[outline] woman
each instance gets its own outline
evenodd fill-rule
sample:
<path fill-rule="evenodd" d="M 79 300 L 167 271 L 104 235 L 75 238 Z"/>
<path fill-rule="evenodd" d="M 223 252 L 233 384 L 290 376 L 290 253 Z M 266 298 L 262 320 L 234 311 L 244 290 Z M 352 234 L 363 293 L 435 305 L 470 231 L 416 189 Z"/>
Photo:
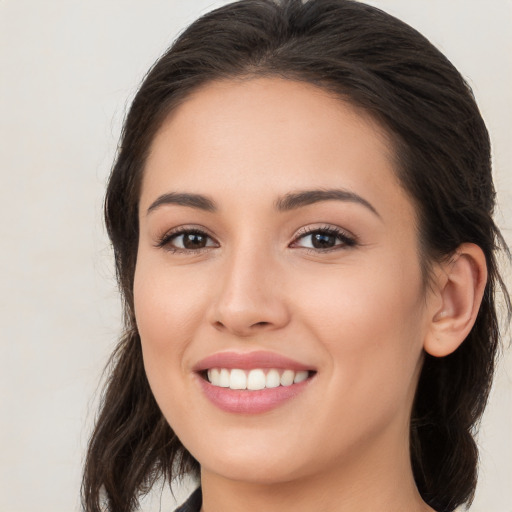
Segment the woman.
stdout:
<path fill-rule="evenodd" d="M 495 295 L 503 284 L 496 265 L 495 247 L 504 242 L 492 218 L 494 199 L 488 135 L 469 88 L 450 62 L 415 30 L 375 8 L 347 0 L 273 1 L 245 0 L 214 11 L 191 25 L 146 76 L 126 120 L 120 150 L 108 185 L 105 214 L 125 303 L 126 331 L 112 359 L 112 371 L 88 454 L 83 489 L 85 510 L 98 512 L 103 495 L 108 511 L 135 510 L 138 498 L 160 475 L 170 480 L 186 473 L 198 476 L 201 486 L 182 510 L 201 510 L 450 511 L 472 499 L 476 482 L 477 449 L 472 434 L 486 404 L 499 340 Z"/>

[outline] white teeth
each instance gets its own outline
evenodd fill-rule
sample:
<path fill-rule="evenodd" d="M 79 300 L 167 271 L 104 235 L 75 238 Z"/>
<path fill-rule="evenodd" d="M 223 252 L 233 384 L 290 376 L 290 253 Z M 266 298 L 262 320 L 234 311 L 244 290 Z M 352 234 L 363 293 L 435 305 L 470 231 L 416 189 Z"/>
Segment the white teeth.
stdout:
<path fill-rule="evenodd" d="M 266 378 L 265 387 L 268 388 L 274 388 L 279 386 L 280 384 L 280 376 L 278 371 L 274 369 L 272 369 L 267 373 Z"/>
<path fill-rule="evenodd" d="M 281 376 L 280 381 L 280 382 L 282 386 L 288 386 L 292 385 L 294 381 L 295 374 L 296 373 L 291 370 L 285 370 Z"/>
<path fill-rule="evenodd" d="M 207 373 L 208 378 L 209 382 L 217 386 L 219 386 L 219 379 L 220 381 L 219 373 L 220 375 L 219 369 L 213 368 L 215 369 L 209 369 Z"/>
<path fill-rule="evenodd" d="M 244 371 L 239 369 L 233 369 L 230 374 L 230 378 L 229 385 L 230 389 L 238 390 L 242 390 L 247 388 L 247 377 Z"/>
<path fill-rule="evenodd" d="M 212 368 L 207 371 L 208 381 L 215 386 L 229 388 L 235 390 L 243 390 L 247 389 L 253 391 L 268 388 L 275 388 L 279 386 L 289 386 L 305 381 L 309 376 L 309 371 L 298 371 L 288 370 L 280 371 L 276 369 L 265 370 L 263 369 L 253 369 L 248 371 L 240 369 Z"/>
<path fill-rule="evenodd" d="M 308 372 L 306 371 L 299 371 L 297 372 L 296 373 L 293 382 L 295 383 L 299 383 L 307 379 L 308 377 Z"/>
<path fill-rule="evenodd" d="M 230 374 L 229 370 L 225 369 L 221 369 L 220 372 L 219 380 L 219 384 L 217 384 L 221 387 L 230 387 Z"/>
<path fill-rule="evenodd" d="M 249 372 L 247 379 L 247 389 L 252 390 L 258 390 L 266 388 L 266 378 L 263 370 L 259 369 L 254 369 Z"/>

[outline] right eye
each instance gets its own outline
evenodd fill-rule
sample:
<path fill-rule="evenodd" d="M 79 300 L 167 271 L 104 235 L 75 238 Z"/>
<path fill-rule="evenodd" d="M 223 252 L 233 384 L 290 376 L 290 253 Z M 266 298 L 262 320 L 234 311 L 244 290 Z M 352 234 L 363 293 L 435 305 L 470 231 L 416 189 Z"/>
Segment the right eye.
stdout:
<path fill-rule="evenodd" d="M 183 229 L 166 234 L 158 243 L 158 247 L 161 247 L 172 252 L 183 252 L 200 251 L 200 250 L 212 247 L 216 247 L 219 245 L 206 233 L 196 229 Z"/>

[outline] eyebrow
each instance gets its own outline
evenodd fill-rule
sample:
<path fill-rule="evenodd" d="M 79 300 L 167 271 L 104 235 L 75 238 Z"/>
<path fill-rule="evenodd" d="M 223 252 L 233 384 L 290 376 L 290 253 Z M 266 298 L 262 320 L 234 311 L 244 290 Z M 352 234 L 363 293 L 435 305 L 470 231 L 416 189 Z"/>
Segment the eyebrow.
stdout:
<path fill-rule="evenodd" d="M 293 210 L 319 202 L 336 200 L 337 201 L 352 202 L 363 206 L 380 218 L 380 215 L 373 205 L 356 193 L 342 189 L 316 189 L 289 193 L 277 199 L 274 204 L 275 208 L 281 212 Z M 194 208 L 209 212 L 216 212 L 218 209 L 215 202 L 206 196 L 201 194 L 189 193 L 179 193 L 171 192 L 160 196 L 148 207 L 147 214 L 161 206 L 171 204 Z"/>
<path fill-rule="evenodd" d="M 191 193 L 178 193 L 170 192 L 172 193 L 167 193 L 160 196 L 150 205 L 147 211 L 147 214 L 161 206 L 171 204 L 189 207 L 211 212 L 218 211 L 214 201 L 203 195 Z"/>
<path fill-rule="evenodd" d="M 380 215 L 373 205 L 364 198 L 353 192 L 342 189 L 320 189 L 316 190 L 309 190 L 296 192 L 287 194 L 275 202 L 276 209 L 279 211 L 289 211 L 319 202 L 332 200 L 356 203 L 363 206 L 380 218 Z"/>

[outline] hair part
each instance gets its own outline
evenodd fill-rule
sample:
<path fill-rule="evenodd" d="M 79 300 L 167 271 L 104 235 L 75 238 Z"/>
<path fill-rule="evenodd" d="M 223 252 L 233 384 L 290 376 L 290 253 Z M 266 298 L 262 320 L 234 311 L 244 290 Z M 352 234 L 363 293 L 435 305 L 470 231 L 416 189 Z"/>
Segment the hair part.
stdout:
<path fill-rule="evenodd" d="M 381 124 L 394 142 L 398 180 L 416 204 L 424 275 L 428 279 L 430 264 L 452 255 L 463 242 L 476 243 L 485 253 L 489 279 L 474 327 L 459 349 L 445 358 L 425 357 L 411 416 L 410 437 L 411 460 L 416 484 L 423 499 L 438 512 L 452 512 L 458 505 L 471 502 L 476 486 L 478 454 L 474 436 L 489 394 L 500 337 L 496 300 L 497 291 L 503 289 L 507 311 L 511 302 L 497 267 L 496 249 L 508 249 L 492 218 L 495 201 L 488 134 L 470 89 L 458 71 L 426 38 L 404 23 L 378 9 L 352 0 L 241 0 L 213 11 L 193 23 L 147 73 L 124 123 L 118 155 L 109 180 L 105 203 L 106 226 L 113 246 L 118 281 L 124 300 L 125 332 L 111 360 L 111 371 L 101 403 L 101 410 L 89 445 L 82 487 L 82 500 L 86 512 L 100 512 L 103 498 L 108 511 L 135 511 L 139 497 L 161 476 L 169 482 L 186 473 L 198 474 L 199 466 L 169 427 L 153 398 L 144 370 L 140 342 L 134 311 L 133 286 L 138 241 L 138 204 L 145 161 L 155 134 L 169 113 L 201 86 L 215 80 L 270 76 L 306 82 L 332 92 L 366 111 Z"/>

